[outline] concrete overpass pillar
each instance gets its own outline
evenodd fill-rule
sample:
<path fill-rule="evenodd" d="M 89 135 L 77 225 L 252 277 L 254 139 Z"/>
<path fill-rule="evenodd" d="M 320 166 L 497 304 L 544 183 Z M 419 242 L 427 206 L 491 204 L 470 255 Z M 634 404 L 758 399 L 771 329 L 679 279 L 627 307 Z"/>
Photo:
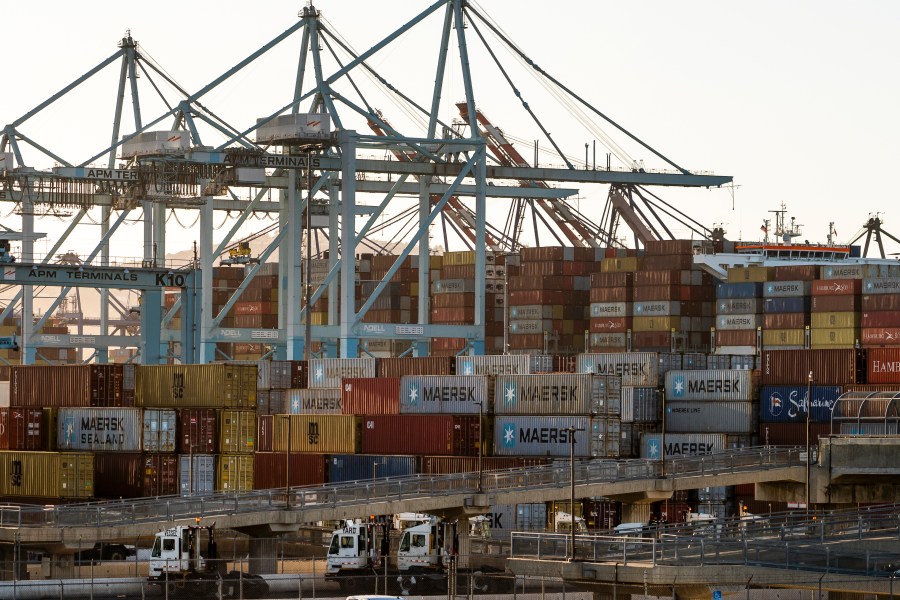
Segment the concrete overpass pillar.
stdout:
<path fill-rule="evenodd" d="M 249 542 L 249 561 L 248 568 L 250 574 L 273 574 L 277 573 L 277 539 L 273 537 L 250 537 Z"/>
<path fill-rule="evenodd" d="M 638 522 L 648 524 L 650 517 L 650 503 L 622 503 L 622 517 L 621 522 L 626 523 L 634 523 Z"/>

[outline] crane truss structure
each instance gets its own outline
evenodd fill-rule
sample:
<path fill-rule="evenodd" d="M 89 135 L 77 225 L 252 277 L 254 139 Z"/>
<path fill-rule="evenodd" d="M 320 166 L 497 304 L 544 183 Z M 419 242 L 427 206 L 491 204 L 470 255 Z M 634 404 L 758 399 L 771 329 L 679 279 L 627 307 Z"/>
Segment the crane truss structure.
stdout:
<path fill-rule="evenodd" d="M 180 341 L 186 330 L 196 329 L 196 341 L 180 360 L 203 363 L 230 357 L 217 355 L 217 342 L 262 342 L 271 346 L 273 357 L 292 359 L 308 355 L 309 341 L 322 341 L 326 356 L 357 357 L 361 340 L 390 338 L 412 340 L 415 353 L 426 354 L 431 337 L 466 338 L 472 353 L 484 353 L 485 269 L 487 251 L 513 252 L 529 242 L 523 239 L 525 216 L 530 210 L 536 245 L 551 239 L 561 244 L 595 247 L 619 245 L 619 226 L 628 226 L 638 243 L 672 236 L 666 220 L 675 220 L 705 238 L 713 233 L 649 191 L 650 186 L 715 187 L 731 183 L 731 177 L 687 171 L 642 141 L 537 65 L 473 1 L 438 0 L 366 51 L 358 54 L 339 36 L 310 2 L 295 24 L 199 90 L 189 93 L 147 56 L 129 34 L 121 40 L 118 51 L 46 101 L 4 127 L 0 139 L 0 200 L 14 203 L 21 215 L 21 260 L 39 267 L 50 264 L 75 228 L 96 208 L 101 212 L 100 238 L 82 264 L 111 267 L 110 242 L 133 212 L 143 226 L 141 268 L 166 268 L 166 212 L 192 210 L 199 221 L 199 242 L 190 267 L 197 270 L 199 321 L 174 332 L 165 328 L 183 304 L 180 299 L 153 325 L 142 319 L 141 329 L 160 326 L 162 343 Z M 432 233 L 440 224 L 445 250 L 456 242 L 475 251 L 475 320 L 469 325 L 430 325 L 428 293 L 418 295 L 418 324 L 366 324 L 362 319 L 408 256 L 417 255 L 421 264 L 428 264 Z M 69 160 L 27 134 L 29 120 L 116 61 L 120 66 L 113 123 L 108 142 L 85 160 Z M 289 99 L 266 108 L 252 123 L 229 124 L 206 103 L 211 93 L 294 34 L 300 35 L 300 53 Z M 530 105 L 510 69 L 501 64 L 488 36 L 514 56 L 531 76 L 564 97 L 608 149 L 606 169 L 584 163 L 569 157 Z M 480 48 L 563 165 L 542 167 L 528 163 L 501 129 L 488 120 L 477 99 L 472 50 Z M 429 20 L 441 20 L 433 87 L 422 102 L 395 86 L 372 66 L 374 58 L 409 32 L 421 27 Z M 240 229 L 257 213 L 277 215 L 277 233 L 247 269 L 247 277 L 217 314 L 212 313 L 213 263 L 239 240 Z M 277 249 L 280 284 L 278 328 L 269 330 L 224 328 L 222 319 Z M 356 255 L 361 251 L 398 254 L 397 260 L 358 309 L 354 294 Z M 42 258 L 35 254 L 33 236 L 36 216 L 60 210 L 75 211 L 64 234 Z M 328 275 L 316 287 L 302 277 L 301 262 L 311 257 L 312 213 L 328 221 L 316 239 L 327 238 Z M 263 135 L 265 129 L 305 115 L 333 125 L 334 133 L 280 138 Z M 609 184 L 609 193 L 599 226 L 576 208 L 577 186 Z M 412 118 L 410 128 L 393 126 L 362 89 L 363 77 Z M 34 361 L 35 333 L 67 297 L 66 286 L 40 319 L 22 318 L 24 362 Z M 452 102 L 462 119 L 446 122 L 439 117 L 447 94 L 444 83 L 453 67 L 462 80 L 464 102 Z M 95 360 L 106 362 L 110 328 L 108 290 L 101 281 L 101 311 Z M 0 313 L 0 319 L 9 317 L 18 305 L 23 315 L 33 315 L 33 286 L 24 284 Z M 153 119 L 145 119 L 139 77 L 150 82 L 165 107 Z M 310 325 L 306 309 L 328 293 L 329 325 Z M 215 213 L 238 214 L 224 238 L 214 244 Z M 505 228 L 498 227 L 487 217 L 489 204 L 511 204 Z M 47 171 L 29 167 L 26 149 L 60 165 Z M 613 134 L 662 168 L 652 170 L 631 156 Z M 130 93 L 133 130 L 126 134 L 125 92 Z M 140 360 L 159 363 L 173 357 L 154 350 Z M 419 290 L 429 290 L 429 270 L 419 269 Z M 387 222 L 403 235 L 386 243 Z M 178 99 L 163 98 L 163 86 L 173 90 Z M 140 345 L 120 335 L 114 343 Z M 359 133 L 358 122 L 374 134 Z M 396 206 L 404 197 L 411 206 Z"/>

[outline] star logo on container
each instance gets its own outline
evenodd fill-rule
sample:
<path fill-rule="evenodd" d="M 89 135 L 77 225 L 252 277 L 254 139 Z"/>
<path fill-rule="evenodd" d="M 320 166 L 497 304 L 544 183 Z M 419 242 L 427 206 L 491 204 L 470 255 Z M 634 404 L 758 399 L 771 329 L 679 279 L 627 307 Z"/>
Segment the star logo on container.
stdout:
<path fill-rule="evenodd" d="M 473 375 L 474 367 L 472 361 L 468 360 L 462 362 L 463 372 L 464 375 Z"/>
<path fill-rule="evenodd" d="M 418 384 L 411 384 L 409 390 L 408 396 L 408 400 L 407 404 L 414 405 L 418 404 L 419 398 L 419 388 Z"/>
<path fill-rule="evenodd" d="M 324 377 L 324 371 L 322 367 L 318 366 L 316 369 L 315 373 L 315 377 L 317 381 L 322 381 Z"/>
<path fill-rule="evenodd" d="M 777 417 L 782 413 L 783 407 L 783 401 L 779 394 L 776 392 L 771 394 L 769 399 L 770 409 L 769 409 L 772 416 Z"/>
<path fill-rule="evenodd" d="M 677 375 L 673 377 L 673 398 L 683 398 L 685 394 L 685 383 L 683 375 Z"/>
<path fill-rule="evenodd" d="M 509 423 L 504 425 L 503 430 L 503 446 L 509 448 L 515 447 L 516 443 L 515 438 L 515 425 Z"/>
<path fill-rule="evenodd" d="M 299 398 L 293 398 L 291 404 L 291 412 L 295 414 L 301 413 L 300 412 L 300 403 Z"/>
<path fill-rule="evenodd" d="M 829 267 L 825 269 L 825 276 L 827 277 L 831 277 L 833 272 L 833 268 Z"/>
<path fill-rule="evenodd" d="M 75 420 L 73 416 L 67 416 L 64 421 L 63 427 L 65 439 L 65 444 L 68 448 L 71 446 L 74 433 L 75 424 Z"/>
<path fill-rule="evenodd" d="M 513 382 L 511 382 L 506 385 L 504 392 L 505 401 L 508 405 L 516 403 L 517 391 L 517 385 Z"/>
<path fill-rule="evenodd" d="M 659 442 L 655 440 L 648 441 L 648 458 L 658 458 L 660 453 Z"/>
<path fill-rule="evenodd" d="M 767 292 L 771 294 L 774 290 L 774 286 L 772 285 L 768 285 L 767 288 Z"/>

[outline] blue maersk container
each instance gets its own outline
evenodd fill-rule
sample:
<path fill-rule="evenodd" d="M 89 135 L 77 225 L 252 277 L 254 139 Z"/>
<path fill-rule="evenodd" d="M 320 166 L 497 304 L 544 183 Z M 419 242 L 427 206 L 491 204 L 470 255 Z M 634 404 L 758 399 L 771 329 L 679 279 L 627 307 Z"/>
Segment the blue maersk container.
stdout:
<path fill-rule="evenodd" d="M 741 283 L 722 283 L 717 286 L 717 299 L 743 299 L 760 298 L 763 294 L 763 284 L 758 282 L 743 282 Z"/>
<path fill-rule="evenodd" d="M 799 386 L 763 386 L 760 391 L 760 422 L 806 422 L 807 386 Z M 819 423 L 830 423 L 833 410 L 834 416 L 838 416 L 840 408 L 837 401 L 843 389 L 839 386 L 810 386 L 811 402 L 810 422 Z"/>
<path fill-rule="evenodd" d="M 808 313 L 810 310 L 810 296 L 804 296 L 802 297 L 794 297 L 766 298 L 764 302 L 764 313 Z"/>
<path fill-rule="evenodd" d="M 327 462 L 328 468 L 328 482 L 333 483 L 348 481 L 361 481 L 372 480 L 373 476 L 379 478 L 397 476 L 413 475 L 419 472 L 419 457 L 413 456 L 358 455 L 346 454 L 344 455 L 332 455 Z"/>

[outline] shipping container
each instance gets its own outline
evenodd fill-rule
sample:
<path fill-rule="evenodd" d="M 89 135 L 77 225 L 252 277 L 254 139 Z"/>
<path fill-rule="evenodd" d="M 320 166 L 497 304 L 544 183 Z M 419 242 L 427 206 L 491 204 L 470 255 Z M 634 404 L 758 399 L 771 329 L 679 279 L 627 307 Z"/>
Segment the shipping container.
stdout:
<path fill-rule="evenodd" d="M 257 416 L 255 411 L 243 410 L 232 410 L 228 409 L 219 411 L 217 415 L 218 435 L 218 451 L 222 453 L 238 454 L 253 453 L 256 447 L 257 423 Z"/>
<path fill-rule="evenodd" d="M 900 293 L 900 278 L 896 277 L 878 277 L 874 278 L 866 278 L 863 282 L 863 293 L 868 295 L 871 294 L 896 294 Z"/>
<path fill-rule="evenodd" d="M 414 375 L 454 375 L 456 362 L 454 357 L 442 357 L 430 356 L 423 357 L 383 358 L 378 361 L 377 368 L 379 377 L 400 377 Z"/>
<path fill-rule="evenodd" d="M 216 491 L 227 492 L 240 492 L 253 490 L 254 458 L 253 454 L 220 454 L 216 461 Z"/>
<path fill-rule="evenodd" d="M 10 406 L 39 408 L 50 407 L 112 407 L 121 406 L 123 369 L 121 365 L 107 364 L 91 364 L 89 365 L 58 365 L 48 366 L 42 365 L 12 366 L 10 376 Z"/>
<path fill-rule="evenodd" d="M 421 460 L 420 473 L 428 475 L 441 475 L 461 473 L 473 473 L 478 472 L 479 458 L 471 456 L 423 456 Z M 536 457 L 492 456 L 484 456 L 480 458 L 482 470 L 484 473 L 529 467 L 544 466 L 551 463 L 551 459 Z"/>
<path fill-rule="evenodd" d="M 723 452 L 728 449 L 727 436 L 721 433 L 665 433 L 648 433 L 641 436 L 641 458 L 660 460 L 663 447 L 665 450 L 665 459 L 678 458 L 688 456 L 698 456 Z"/>
<path fill-rule="evenodd" d="M 859 328 L 852 327 L 846 328 L 811 329 L 810 334 L 810 349 L 834 349 L 841 348 L 846 349 L 855 348 L 860 338 Z"/>
<path fill-rule="evenodd" d="M 364 420 L 362 438 L 362 453 L 367 454 L 400 455 L 437 455 L 474 456 L 478 454 L 479 443 L 481 439 L 481 429 L 478 416 L 462 415 L 407 414 L 403 415 L 381 415 L 367 416 Z"/>
<path fill-rule="evenodd" d="M 738 283 L 723 283 L 716 286 L 716 298 L 720 301 L 724 299 L 755 299 L 762 298 L 763 284 L 758 282 L 742 282 Z"/>
<path fill-rule="evenodd" d="M 859 328 L 861 315 L 857 312 L 817 312 L 811 314 L 810 324 L 812 328 Z"/>
<path fill-rule="evenodd" d="M 307 361 L 299 360 L 272 360 L 257 362 L 258 372 L 257 389 L 262 390 L 275 390 L 307 387 L 308 381 L 307 371 L 308 367 Z"/>
<path fill-rule="evenodd" d="M 276 452 L 256 452 L 253 457 L 254 476 L 253 474 L 254 489 L 260 490 L 299 486 L 320 485 L 327 482 L 327 456 L 321 454 Z M 290 473 L 289 480 L 284 474 Z"/>
<path fill-rule="evenodd" d="M 766 329 L 762 331 L 762 346 L 768 348 L 773 347 L 797 349 L 804 349 L 806 346 L 808 330 L 805 328 L 797 329 Z"/>
<path fill-rule="evenodd" d="M 717 316 L 715 323 L 716 329 L 721 331 L 736 330 L 753 330 L 762 325 L 762 316 L 754 313 L 747 314 L 737 314 L 721 315 Z"/>
<path fill-rule="evenodd" d="M 273 452 L 274 436 L 274 423 L 275 415 L 257 415 L 257 422 L 256 453 Z"/>
<path fill-rule="evenodd" d="M 547 505 L 543 503 L 524 503 L 519 504 L 491 505 L 489 511 L 480 516 L 485 518 L 482 525 L 480 537 L 503 542 L 509 542 L 511 532 L 516 531 L 543 531 L 547 529 Z"/>
<path fill-rule="evenodd" d="M 327 459 L 328 483 L 334 483 L 350 481 L 364 481 L 387 477 L 415 475 L 419 472 L 419 457 L 415 456 L 356 455 L 342 454 L 344 455 L 332 455 Z"/>
<path fill-rule="evenodd" d="M 867 368 L 867 382 L 871 384 L 898 384 L 898 389 L 900 389 L 900 347 L 884 347 L 882 348 L 868 348 L 866 360 Z"/>
<path fill-rule="evenodd" d="M 341 388 L 309 388 L 307 389 L 293 389 L 284 391 L 283 401 L 284 405 L 272 414 L 342 414 Z"/>
<path fill-rule="evenodd" d="M 632 303 L 628 302 L 596 302 L 590 304 L 590 317 L 596 318 L 603 317 L 627 317 L 632 316 Z M 512 312 L 515 307 L 511 307 L 510 318 L 559 318 L 551 316 L 542 316 L 538 317 L 532 316 L 524 316 L 513 315 Z"/>
<path fill-rule="evenodd" d="M 826 423 L 830 421 L 838 399 L 842 392 L 841 386 L 814 386 L 799 385 L 795 386 L 763 386 L 760 390 L 760 418 L 762 422 L 805 422 L 807 418 L 807 398 L 810 397 L 809 405 L 811 409 L 809 416 L 810 421 L 816 423 Z"/>
<path fill-rule="evenodd" d="M 763 292 L 764 298 L 790 298 L 806 296 L 810 296 L 811 285 L 811 281 L 794 280 L 796 281 L 777 281 L 769 282 L 764 285 Z"/>
<path fill-rule="evenodd" d="M 354 414 L 358 415 L 373 414 L 398 414 L 400 410 L 400 378 L 392 377 L 375 377 L 371 378 L 343 378 L 341 389 L 341 410 L 343 414 Z"/>
<path fill-rule="evenodd" d="M 179 410 L 179 417 L 180 431 L 178 437 L 178 452 L 185 454 L 211 454 L 216 452 L 218 446 L 217 441 L 217 410 L 210 408 L 188 408 Z"/>
<path fill-rule="evenodd" d="M 756 379 L 752 372 L 747 370 L 678 370 L 666 372 L 665 377 L 665 387 L 668 400 L 683 401 L 750 401 L 756 398 Z"/>
<path fill-rule="evenodd" d="M 810 308 L 811 312 L 857 312 L 864 308 L 861 295 L 836 295 L 834 296 L 813 296 L 811 299 Z M 892 298 L 892 296 L 880 296 L 886 298 Z"/>
<path fill-rule="evenodd" d="M 181 454 L 179 458 L 179 495 L 190 497 L 213 493 L 216 489 L 215 479 L 216 475 L 216 456 L 211 454 Z"/>
<path fill-rule="evenodd" d="M 310 359 L 309 364 L 309 388 L 340 388 L 342 378 L 370 378 L 376 376 L 376 359 L 372 358 L 324 358 L 320 359 Z"/>
<path fill-rule="evenodd" d="M 95 496 L 94 487 L 94 454 L 87 452 L 51 452 L 1 451 L 0 456 L 0 495 L 8 499 L 75 500 L 91 499 Z"/>
<path fill-rule="evenodd" d="M 572 450 L 571 435 L 574 435 L 574 455 L 578 458 L 585 458 L 595 456 L 604 456 L 603 451 L 607 446 L 607 441 L 601 437 L 596 437 L 594 424 L 598 421 L 596 429 L 600 431 L 599 418 L 556 416 L 497 416 L 494 420 L 494 454 L 500 456 L 531 456 L 568 457 Z M 575 434 L 570 433 L 571 428 L 575 428 Z"/>
<path fill-rule="evenodd" d="M 63 407 L 58 409 L 57 417 L 56 446 L 59 450 L 80 450 L 98 452 L 137 452 L 141 451 L 142 428 L 142 410 L 138 408 L 73 408 Z"/>
<path fill-rule="evenodd" d="M 0 407 L 4 408 L 10 406 L 10 382 L 7 380 L 0 380 Z"/>
<path fill-rule="evenodd" d="M 860 341 L 863 346 L 895 346 L 900 344 L 900 327 L 896 328 L 860 328 Z"/>
<path fill-rule="evenodd" d="M 39 409 L 19 408 L 5 408 L 0 408 L 0 450 L 43 450 L 43 411 Z"/>
<path fill-rule="evenodd" d="M 878 265 L 854 264 L 856 265 L 848 265 L 826 266 L 822 267 L 822 279 L 830 280 L 831 279 L 862 279 L 870 277 L 876 277 L 878 273 Z"/>
<path fill-rule="evenodd" d="M 640 445 L 640 441 L 643 435 L 658 432 L 660 428 L 659 421 L 651 423 L 650 422 L 636 423 L 622 423 L 621 427 L 620 458 L 639 458 L 641 450 Z"/>
<path fill-rule="evenodd" d="M 816 321 L 814 314 L 811 320 L 809 312 L 796 312 L 794 313 L 784 312 L 782 313 L 767 313 L 763 315 L 763 337 L 765 341 L 767 331 L 776 330 L 793 330 L 797 329 L 802 330 L 808 325 Z"/>
<path fill-rule="evenodd" d="M 94 457 L 96 498 L 109 499 L 138 498 L 178 495 L 178 457 L 173 454 L 147 453 L 97 453 Z"/>
<path fill-rule="evenodd" d="M 140 365 L 135 368 L 135 402 L 137 406 L 165 408 L 199 407 L 256 409 L 257 365 L 221 363 L 208 364 L 180 365 Z"/>
<path fill-rule="evenodd" d="M 900 311 L 892 310 L 884 311 L 866 311 L 861 314 L 857 322 L 857 326 L 861 325 L 862 327 L 871 328 L 879 327 L 884 328 L 895 328 L 900 327 Z"/>
<path fill-rule="evenodd" d="M 177 418 L 176 411 L 172 409 L 144 409 L 142 419 L 143 436 L 142 447 L 144 452 L 159 453 L 175 452 L 178 439 L 176 433 L 176 426 Z"/>
<path fill-rule="evenodd" d="M 759 298 L 737 298 L 735 299 L 719 299 L 716 303 L 716 312 L 720 315 L 745 314 L 758 314 L 762 312 L 763 306 L 763 300 Z"/>
<path fill-rule="evenodd" d="M 601 382 L 605 384 L 605 377 L 586 374 L 546 374 L 542 375 L 505 375 L 496 377 L 494 396 L 494 412 L 499 415 L 588 415 L 600 412 L 601 391 L 605 397 L 605 385 L 601 387 Z"/>
<path fill-rule="evenodd" d="M 862 283 L 861 279 L 825 279 L 821 280 L 813 281 L 810 293 L 814 296 L 858 296 L 862 290 Z"/>
<path fill-rule="evenodd" d="M 863 311 L 895 311 L 900 310 L 900 294 L 868 294 L 860 297 L 860 305 Z"/>
<path fill-rule="evenodd" d="M 645 387 L 623 386 L 621 393 L 621 419 L 623 423 L 655 423 L 660 419 L 661 411 L 661 401 L 659 393 L 656 387 Z"/>
<path fill-rule="evenodd" d="M 672 401 L 666 403 L 665 412 L 666 432 L 699 433 L 720 433 L 751 434 L 755 432 L 758 421 L 758 411 L 756 402 L 736 401 Z"/>
<path fill-rule="evenodd" d="M 292 452 L 333 453 L 342 454 L 359 452 L 362 444 L 362 418 L 354 415 L 276 415 L 274 422 L 274 436 L 273 452 Z"/>
<path fill-rule="evenodd" d="M 479 356 L 456 356 L 456 375 L 474 375 L 527 374 L 530 365 L 528 357 L 523 355 L 483 355 Z"/>
<path fill-rule="evenodd" d="M 400 379 L 399 394 L 399 413 L 404 414 L 485 414 L 491 412 L 489 381 L 488 376 L 480 375 L 469 376 L 458 375 L 454 376 L 407 376 Z"/>
<path fill-rule="evenodd" d="M 762 310 L 766 313 L 806 313 L 810 312 L 811 300 L 810 296 L 804 296 L 800 297 L 787 297 L 765 298 Z"/>
<path fill-rule="evenodd" d="M 773 350 L 764 349 L 760 357 L 761 385 L 794 385 L 806 383 L 811 373 L 814 383 L 821 385 L 841 385 L 865 382 L 865 352 L 852 349 Z"/>
<path fill-rule="evenodd" d="M 577 369 L 579 373 L 591 373 L 601 375 L 615 375 L 621 377 L 621 386 L 656 386 L 659 382 L 658 358 L 655 352 L 628 352 L 626 353 L 608 353 L 578 354 L 577 359 Z"/>

